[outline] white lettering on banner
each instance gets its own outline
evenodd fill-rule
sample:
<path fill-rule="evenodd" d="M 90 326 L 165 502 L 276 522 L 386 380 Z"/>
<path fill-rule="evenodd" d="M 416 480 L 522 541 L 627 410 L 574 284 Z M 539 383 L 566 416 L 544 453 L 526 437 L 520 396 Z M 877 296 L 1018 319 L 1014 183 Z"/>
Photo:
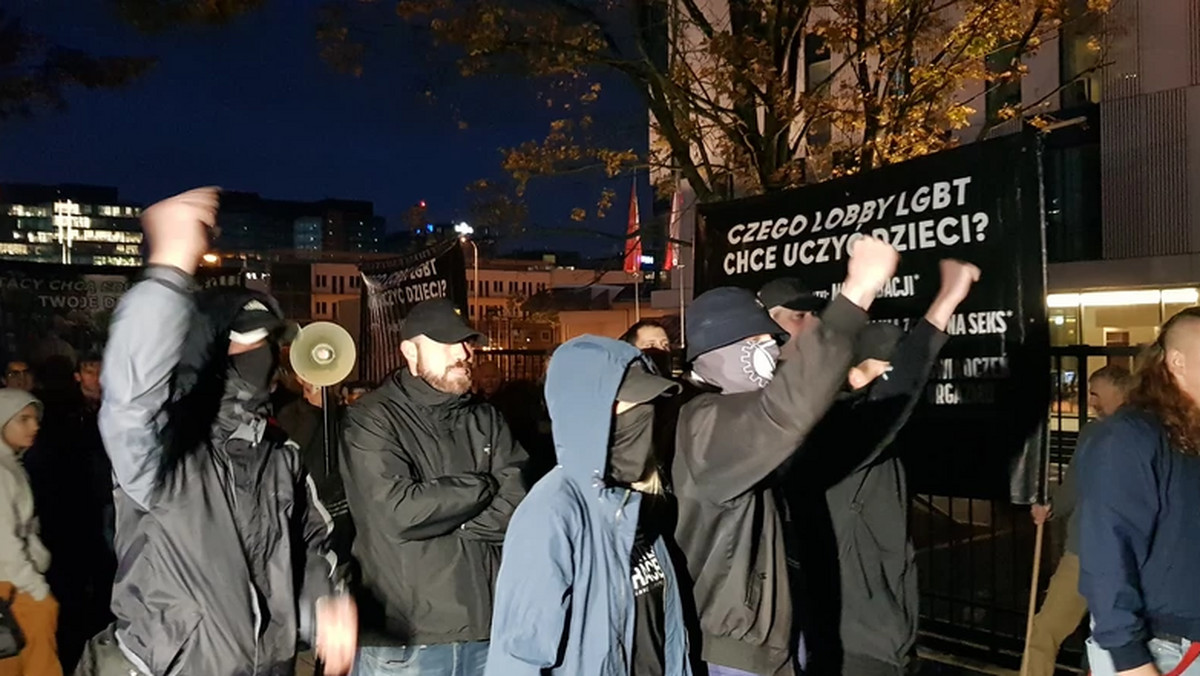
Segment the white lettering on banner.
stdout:
<path fill-rule="evenodd" d="M 1014 313 L 1010 310 L 988 311 L 954 314 L 947 327 L 947 333 L 952 336 L 965 335 L 999 335 L 1006 334 L 1008 330 L 1008 318 L 1012 317 Z"/>
<path fill-rule="evenodd" d="M 444 298 L 447 294 L 447 287 L 448 285 L 446 280 L 436 280 L 428 282 L 405 287 L 405 293 L 406 301 L 410 304 L 415 304 L 427 300 L 437 298 Z"/>
<path fill-rule="evenodd" d="M 740 222 L 730 227 L 726 234 L 727 243 L 736 249 L 725 254 L 721 267 L 728 276 L 842 261 L 849 256 L 857 239 L 864 236 L 872 236 L 888 242 L 900 252 L 924 250 L 975 244 L 985 242 L 992 217 L 987 212 L 970 210 L 967 206 L 968 192 L 973 177 L 963 176 L 947 180 L 939 181 L 887 196 L 841 205 L 807 214 L 795 214 L 772 219 Z M 777 243 L 787 239 L 796 240 L 806 232 L 818 235 L 806 240 L 783 242 L 781 252 Z M 926 217 L 903 220 L 918 215 Z"/>

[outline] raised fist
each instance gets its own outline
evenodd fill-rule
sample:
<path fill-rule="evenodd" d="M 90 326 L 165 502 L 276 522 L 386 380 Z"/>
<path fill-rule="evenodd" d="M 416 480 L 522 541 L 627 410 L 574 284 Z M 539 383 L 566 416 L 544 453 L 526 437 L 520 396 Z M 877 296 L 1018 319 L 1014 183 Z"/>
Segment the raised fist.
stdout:
<path fill-rule="evenodd" d="M 894 276 L 899 260 L 899 254 L 891 245 L 879 239 L 871 237 L 863 237 L 855 242 L 848 264 L 848 274 L 842 289 L 843 295 L 860 307 L 867 309 L 880 289 Z"/>
<path fill-rule="evenodd" d="M 940 294 L 956 304 L 961 303 L 967 296 L 972 285 L 980 279 L 981 272 L 979 268 L 972 264 L 953 259 L 945 259 L 940 262 L 941 285 Z"/>
<path fill-rule="evenodd" d="M 219 188 L 206 187 L 192 190 L 161 201 L 146 209 L 142 215 L 142 226 L 149 243 L 149 260 L 150 264 L 174 266 L 190 274 L 195 272 L 201 257 L 208 249 L 211 228 L 215 226 L 217 212 L 219 205 Z"/>

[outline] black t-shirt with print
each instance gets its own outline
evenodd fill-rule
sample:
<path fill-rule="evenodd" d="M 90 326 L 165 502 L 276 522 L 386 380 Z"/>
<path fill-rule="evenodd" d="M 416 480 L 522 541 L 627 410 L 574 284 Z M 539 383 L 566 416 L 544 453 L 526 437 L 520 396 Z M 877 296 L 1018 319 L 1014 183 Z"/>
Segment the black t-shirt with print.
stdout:
<path fill-rule="evenodd" d="M 664 627 L 665 574 L 653 546 L 661 530 L 661 508 L 657 503 L 661 500 L 647 495 L 642 500 L 638 526 L 631 555 L 631 577 L 634 593 L 635 624 L 632 655 L 632 675 L 637 676 L 663 676 L 665 670 L 664 653 L 665 634 Z"/>

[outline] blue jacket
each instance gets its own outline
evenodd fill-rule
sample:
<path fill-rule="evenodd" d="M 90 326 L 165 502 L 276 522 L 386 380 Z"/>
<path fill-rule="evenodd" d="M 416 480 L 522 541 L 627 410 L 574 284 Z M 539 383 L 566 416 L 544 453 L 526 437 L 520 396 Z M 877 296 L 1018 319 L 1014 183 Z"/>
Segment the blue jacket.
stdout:
<path fill-rule="evenodd" d="M 631 557 L 641 501 L 640 493 L 604 485 L 614 401 L 627 366 L 642 357 L 635 347 L 610 339 L 585 336 L 568 341 L 555 352 L 547 375 L 546 394 L 559 464 L 535 485 L 513 515 L 504 543 L 503 558 L 496 586 L 490 650 L 485 675 L 492 676 L 559 674 L 574 676 L 629 676 L 634 626 L 634 594 L 631 579 Z M 660 537 L 653 546 L 665 572 L 665 675 L 689 676 L 688 647 L 678 584 L 664 540 Z"/>
<path fill-rule="evenodd" d="M 1081 570 L 1080 589 L 1093 616 L 1093 641 L 1110 653 L 1117 671 L 1133 669 L 1153 661 L 1146 644 L 1154 636 L 1200 640 L 1200 538 L 1196 535 L 1200 518 L 1200 456 L 1187 456 L 1171 447 L 1164 429 L 1153 415 L 1128 407 L 1094 425 L 1078 452 L 1078 502 Z"/>

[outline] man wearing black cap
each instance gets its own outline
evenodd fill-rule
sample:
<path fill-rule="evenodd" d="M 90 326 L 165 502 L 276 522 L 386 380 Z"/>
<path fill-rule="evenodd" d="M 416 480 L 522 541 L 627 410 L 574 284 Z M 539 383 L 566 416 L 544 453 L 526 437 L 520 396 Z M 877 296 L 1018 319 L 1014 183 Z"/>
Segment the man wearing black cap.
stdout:
<path fill-rule="evenodd" d="M 404 321 L 400 338 L 405 365 L 348 411 L 344 422 L 341 469 L 358 536 L 353 548 L 362 568 L 364 623 L 373 635 L 366 636 L 356 664 L 356 676 L 403 675 L 471 676 L 484 673 L 492 611 L 492 592 L 508 521 L 526 491 L 521 477 L 525 455 L 496 409 L 470 396 L 473 349 L 486 339 L 467 325 L 450 300 L 434 299 L 415 305 Z"/>
<path fill-rule="evenodd" d="M 888 453 L 889 446 L 908 419 L 924 391 L 938 355 L 947 340 L 946 326 L 981 273 L 975 265 L 946 259 L 941 262 L 941 288 L 932 305 L 907 333 L 892 323 L 872 323 L 859 334 L 841 396 L 808 438 L 786 471 L 790 558 L 799 564 L 791 578 L 799 583 L 805 645 L 808 649 L 808 673 L 814 676 L 903 676 L 917 636 L 918 595 L 914 552 L 908 540 L 908 500 L 903 465 L 898 457 Z"/>
<path fill-rule="evenodd" d="M 76 673 L 85 676 L 176 676 L 181 674 L 290 676 L 294 671 L 298 640 L 314 644 L 328 674 L 348 673 L 357 642 L 357 620 L 351 598 L 337 593 L 327 542 L 333 526 L 293 445 L 270 421 L 268 399 L 284 325 L 280 309 L 271 297 L 239 287 L 196 291 L 193 277 L 216 217 L 217 190 L 201 188 L 158 203 L 142 214 L 151 255 L 145 277 L 122 298 L 112 321 L 102 377 L 103 400 L 98 422 L 115 480 L 116 552 L 119 564 L 111 605 L 118 622 L 92 640 Z"/>
<path fill-rule="evenodd" d="M 828 303 L 827 299 L 818 296 L 804 285 L 800 280 L 793 278 L 777 278 L 763 285 L 758 294 L 759 299 L 768 311 L 772 319 L 784 329 L 790 337 L 795 337 L 815 324 L 819 314 Z"/>
<path fill-rule="evenodd" d="M 856 242 L 841 292 L 823 313 L 819 323 L 796 338 L 796 353 L 775 367 L 779 352 L 776 340 L 784 334 L 752 292 L 733 288 L 716 288 L 696 297 L 688 311 L 685 329 L 693 375 L 721 392 L 700 394 L 680 411 L 671 480 L 680 506 L 675 538 L 686 558 L 700 620 L 702 656 L 712 676 L 732 674 L 767 676 L 795 674 L 792 637 L 793 615 L 779 510 L 771 481 L 779 467 L 795 452 L 835 399 L 850 367 L 855 337 L 868 321 L 866 312 L 881 287 L 894 273 L 899 255 L 885 242 L 865 237 Z"/>

